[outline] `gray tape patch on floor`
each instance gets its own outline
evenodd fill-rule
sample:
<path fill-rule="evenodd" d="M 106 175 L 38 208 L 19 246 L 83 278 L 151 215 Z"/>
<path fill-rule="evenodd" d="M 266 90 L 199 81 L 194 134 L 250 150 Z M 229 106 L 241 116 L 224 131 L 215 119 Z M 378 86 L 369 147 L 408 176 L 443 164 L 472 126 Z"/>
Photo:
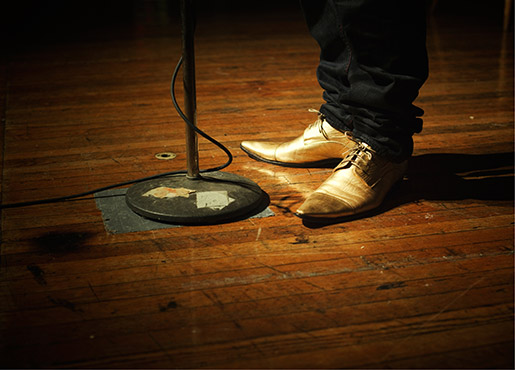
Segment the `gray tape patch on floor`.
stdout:
<path fill-rule="evenodd" d="M 101 211 L 104 224 L 107 231 L 114 234 L 144 231 L 180 227 L 182 226 L 153 221 L 140 216 L 132 211 L 127 205 L 125 201 L 125 195 L 127 188 L 121 189 L 114 189 L 101 192 L 95 194 L 97 208 Z M 249 218 L 260 218 L 274 216 L 274 213 L 268 208 L 258 214 Z"/>

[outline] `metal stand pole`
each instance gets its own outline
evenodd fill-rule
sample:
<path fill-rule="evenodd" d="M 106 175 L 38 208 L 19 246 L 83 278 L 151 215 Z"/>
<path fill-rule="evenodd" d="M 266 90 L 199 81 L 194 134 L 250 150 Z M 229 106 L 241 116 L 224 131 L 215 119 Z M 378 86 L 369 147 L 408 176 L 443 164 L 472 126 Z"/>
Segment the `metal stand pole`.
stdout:
<path fill-rule="evenodd" d="M 196 109 L 196 92 L 195 69 L 194 36 L 196 23 L 194 9 L 194 5 L 192 0 L 181 0 L 180 4 L 182 27 L 182 52 L 183 64 L 182 68 L 183 72 L 184 100 L 184 113 L 191 123 L 196 126 L 197 122 Z M 193 178 L 199 178 L 199 173 L 198 142 L 197 133 L 188 125 L 186 125 L 186 146 L 187 168 L 188 177 Z"/>

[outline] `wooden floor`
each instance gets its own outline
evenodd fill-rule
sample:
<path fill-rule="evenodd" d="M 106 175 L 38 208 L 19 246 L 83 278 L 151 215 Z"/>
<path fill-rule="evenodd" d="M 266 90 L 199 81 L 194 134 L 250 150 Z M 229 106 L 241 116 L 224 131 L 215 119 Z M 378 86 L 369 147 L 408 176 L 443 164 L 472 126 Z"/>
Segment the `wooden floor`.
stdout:
<path fill-rule="evenodd" d="M 513 32 L 502 33 L 502 11 L 466 11 L 463 15 L 441 6 L 430 19 L 428 33 L 431 74 L 416 103 L 426 111 L 424 131 L 415 136 L 415 151 L 407 177 L 391 193 L 384 207 L 371 217 L 326 225 L 306 225 L 292 213 L 329 174 L 331 169 L 290 169 L 252 161 L 238 147 L 243 139 L 292 139 L 316 118 L 308 109 L 321 105 L 321 92 L 315 77 L 318 47 L 309 35 L 295 1 L 256 5 L 243 11 L 221 0 L 219 9 L 209 1 L 199 15 L 196 40 L 198 125 L 230 148 L 236 158 L 227 171 L 255 180 L 270 197 L 271 217 L 254 218 L 216 226 L 183 227 L 118 234 L 107 232 L 94 199 L 3 210 L 0 285 L 0 365 L 10 368 L 513 368 L 513 274 Z M 112 2 L 123 8 L 84 9 L 86 16 L 64 21 L 47 9 L 15 9 L 11 25 L 24 18 L 19 14 L 28 11 L 32 17 L 19 28 L 0 69 L 2 165 L 1 184 L 3 204 L 79 193 L 110 184 L 185 167 L 183 123 L 173 109 L 169 96 L 170 76 L 181 50 L 177 9 L 167 1 Z M 200 159 L 202 169 L 225 163 L 225 154 L 201 138 Z M 154 155 L 165 150 L 178 154 L 174 161 L 157 160 Z"/>

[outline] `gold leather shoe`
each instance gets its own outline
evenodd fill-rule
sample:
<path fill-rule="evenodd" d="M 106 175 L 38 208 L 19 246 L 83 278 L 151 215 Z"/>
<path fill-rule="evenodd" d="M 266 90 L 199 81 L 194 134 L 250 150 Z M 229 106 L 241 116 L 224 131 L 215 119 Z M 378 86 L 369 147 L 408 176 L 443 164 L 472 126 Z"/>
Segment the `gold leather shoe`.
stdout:
<path fill-rule="evenodd" d="M 354 215 L 374 209 L 380 205 L 389 191 L 396 182 L 402 178 L 407 168 L 407 161 L 400 163 L 391 162 L 379 156 L 366 143 L 361 143 L 354 148 L 334 170 L 331 176 L 316 190 L 306 200 L 296 212 L 296 215 L 302 218 L 336 218 Z"/>
<path fill-rule="evenodd" d="M 241 149 L 247 153 L 251 158 L 261 161 L 273 164 L 292 167 L 315 167 L 330 164 L 336 164 L 344 157 L 346 152 L 358 144 L 351 137 L 351 132 L 342 132 L 333 128 L 325 119 L 323 115 L 319 113 L 318 119 L 306 129 L 302 135 L 290 141 L 282 143 L 257 141 L 243 141 L 240 145 Z"/>

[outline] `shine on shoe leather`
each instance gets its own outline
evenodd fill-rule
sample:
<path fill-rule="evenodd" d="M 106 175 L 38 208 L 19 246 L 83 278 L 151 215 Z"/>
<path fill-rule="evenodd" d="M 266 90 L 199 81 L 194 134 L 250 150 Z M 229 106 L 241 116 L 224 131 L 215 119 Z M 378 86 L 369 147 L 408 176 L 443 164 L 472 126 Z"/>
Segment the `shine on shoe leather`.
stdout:
<path fill-rule="evenodd" d="M 356 148 L 352 149 L 349 153 L 334 170 L 330 177 L 316 190 L 306 200 L 296 212 L 296 215 L 302 218 L 336 218 L 360 214 L 378 207 L 394 184 L 402 178 L 407 168 L 407 161 L 399 163 L 391 162 L 379 156 L 366 143 L 360 143 Z"/>
<path fill-rule="evenodd" d="M 292 167 L 315 167 L 340 161 L 349 150 L 358 144 L 351 138 L 350 132 L 342 132 L 333 128 L 325 119 L 323 115 L 319 114 L 317 121 L 309 126 L 302 135 L 290 141 L 282 143 L 278 143 L 261 141 L 243 141 L 240 145 L 241 149 L 247 153 L 251 158 L 261 161 L 273 164 Z"/>

